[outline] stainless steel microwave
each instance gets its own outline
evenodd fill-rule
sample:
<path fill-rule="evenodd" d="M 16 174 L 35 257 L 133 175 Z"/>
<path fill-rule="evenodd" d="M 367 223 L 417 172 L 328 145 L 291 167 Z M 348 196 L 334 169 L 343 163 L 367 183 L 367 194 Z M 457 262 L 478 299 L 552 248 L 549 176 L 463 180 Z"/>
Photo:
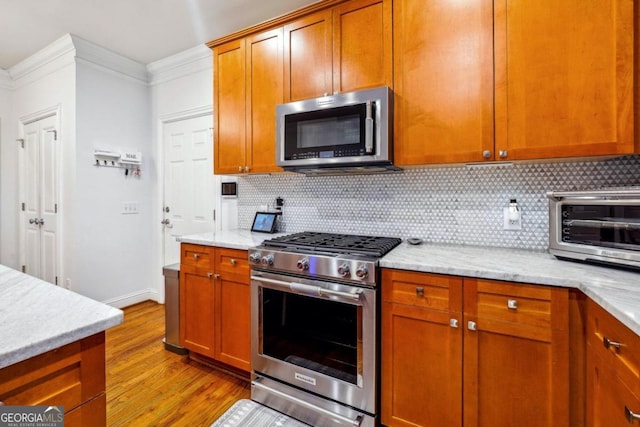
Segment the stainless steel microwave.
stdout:
<path fill-rule="evenodd" d="M 287 170 L 305 173 L 320 174 L 338 171 L 346 173 L 353 172 L 372 172 L 398 169 L 393 167 L 393 96 L 388 86 L 364 90 L 343 93 L 278 105 L 276 109 L 276 129 L 277 134 L 276 163 Z"/>
<path fill-rule="evenodd" d="M 591 191 L 549 192 L 549 251 L 557 257 L 601 264 L 610 264 L 636 268 L 640 268 L 640 187 Z"/>

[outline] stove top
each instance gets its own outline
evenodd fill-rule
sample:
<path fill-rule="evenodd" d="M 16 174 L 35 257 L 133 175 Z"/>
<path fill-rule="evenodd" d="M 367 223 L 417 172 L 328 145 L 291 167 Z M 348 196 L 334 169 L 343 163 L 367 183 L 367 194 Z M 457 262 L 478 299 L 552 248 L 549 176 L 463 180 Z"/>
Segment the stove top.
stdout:
<path fill-rule="evenodd" d="M 306 253 L 311 253 L 315 252 L 359 256 L 363 256 L 380 258 L 386 254 L 401 243 L 401 239 L 397 238 L 329 233 L 313 232 L 302 232 L 294 234 L 278 237 L 264 241 L 262 246 L 269 248 L 281 248 L 290 251 L 298 251 Z"/>

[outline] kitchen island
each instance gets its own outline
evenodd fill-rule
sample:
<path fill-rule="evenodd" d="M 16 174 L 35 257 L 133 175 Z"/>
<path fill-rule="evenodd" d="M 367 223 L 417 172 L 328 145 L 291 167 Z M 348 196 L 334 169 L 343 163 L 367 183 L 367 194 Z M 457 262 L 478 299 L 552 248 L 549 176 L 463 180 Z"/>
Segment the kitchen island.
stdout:
<path fill-rule="evenodd" d="M 105 375 L 105 330 L 124 321 L 122 311 L 4 266 L 0 265 L 0 368 L 0 402 L 9 405 L 31 405 L 64 406 L 65 425 L 93 425 L 98 426 L 106 424 Z"/>

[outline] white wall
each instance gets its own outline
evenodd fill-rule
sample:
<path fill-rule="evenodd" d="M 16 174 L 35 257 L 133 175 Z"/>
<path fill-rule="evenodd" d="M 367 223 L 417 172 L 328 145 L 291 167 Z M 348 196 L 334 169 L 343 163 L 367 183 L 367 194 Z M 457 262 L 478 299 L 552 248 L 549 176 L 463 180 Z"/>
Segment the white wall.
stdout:
<path fill-rule="evenodd" d="M 76 196 L 74 203 L 76 236 L 71 257 L 75 270 L 71 288 L 86 296 L 118 306 L 124 306 L 151 298 L 158 299 L 153 285 L 154 248 L 157 244 L 154 216 L 157 175 L 151 143 L 149 89 L 146 83 L 78 59 L 77 63 L 76 82 L 76 172 Z M 95 166 L 94 150 L 99 148 L 120 151 L 140 151 L 143 159 L 141 176 L 125 175 L 124 169 Z M 139 214 L 123 214 L 123 202 L 137 202 Z"/>
<path fill-rule="evenodd" d="M 11 122 L 9 115 L 10 107 L 10 101 L 11 91 L 10 93 L 11 81 L 7 71 L 0 70 L 0 263 L 2 263 L 5 241 L 2 231 L 2 219 L 7 217 L 5 210 L 6 205 L 3 201 L 3 188 L 2 183 L 6 182 L 11 176 L 5 176 L 4 151 L 9 148 L 8 127 Z"/>

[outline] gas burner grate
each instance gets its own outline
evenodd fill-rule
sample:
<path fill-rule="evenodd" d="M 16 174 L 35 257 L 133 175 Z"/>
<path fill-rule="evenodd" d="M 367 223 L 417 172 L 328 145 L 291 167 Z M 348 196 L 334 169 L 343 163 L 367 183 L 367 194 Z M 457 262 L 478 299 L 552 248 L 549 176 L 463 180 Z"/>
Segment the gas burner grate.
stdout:
<path fill-rule="evenodd" d="M 264 241 L 263 246 L 277 247 L 292 250 L 299 249 L 307 251 L 314 251 L 330 253 L 371 256 L 376 257 L 382 257 L 402 242 L 400 238 L 340 234 L 313 232 L 302 232 L 289 235 L 278 237 Z"/>

